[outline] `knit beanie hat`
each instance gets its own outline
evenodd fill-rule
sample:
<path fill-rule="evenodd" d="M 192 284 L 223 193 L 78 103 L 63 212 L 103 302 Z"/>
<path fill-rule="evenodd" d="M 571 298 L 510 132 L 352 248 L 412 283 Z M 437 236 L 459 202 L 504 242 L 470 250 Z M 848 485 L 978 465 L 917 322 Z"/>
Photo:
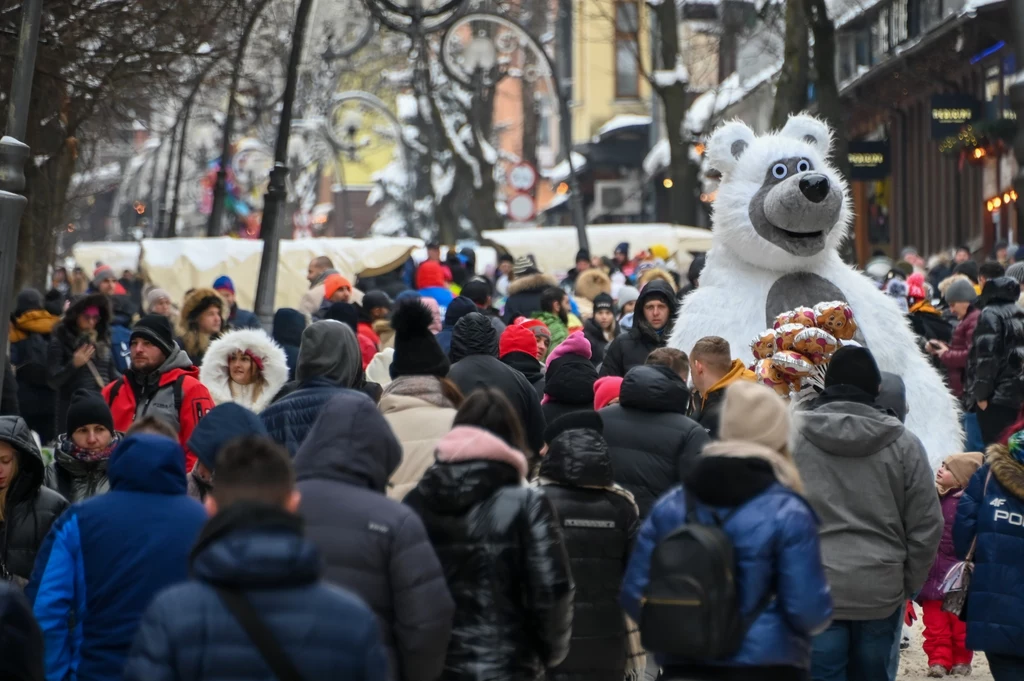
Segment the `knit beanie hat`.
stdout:
<path fill-rule="evenodd" d="M 226 275 L 222 275 L 215 280 L 212 287 L 215 290 L 220 291 L 225 290 L 235 294 L 235 290 L 232 279 Z"/>
<path fill-rule="evenodd" d="M 912 300 L 916 301 L 925 300 L 927 295 L 925 289 L 924 275 L 918 272 L 915 272 L 907 277 L 907 297 Z"/>
<path fill-rule="evenodd" d="M 379 290 L 374 290 L 366 293 L 363 299 L 362 308 L 368 312 L 377 308 L 384 308 L 388 310 L 392 308 L 393 302 L 386 292 Z"/>
<path fill-rule="evenodd" d="M 519 317 L 514 320 L 514 324 L 520 326 L 529 330 L 533 333 L 535 337 L 545 337 L 549 339 L 551 338 L 551 332 L 545 323 L 539 320 L 522 317 Z"/>
<path fill-rule="evenodd" d="M 96 285 L 103 281 L 110 279 L 117 279 L 116 275 L 113 270 L 113 268 L 108 265 L 101 264 L 94 270 L 93 279 L 93 284 Z"/>
<path fill-rule="evenodd" d="M 324 281 L 324 295 L 325 299 L 330 299 L 339 289 L 346 288 L 352 289 L 351 283 L 344 277 L 340 274 L 330 274 Z"/>
<path fill-rule="evenodd" d="M 216 456 L 227 443 L 236 438 L 246 436 L 267 436 L 268 432 L 261 419 L 255 413 L 234 402 L 227 402 L 214 407 L 197 423 L 187 443 L 188 447 L 211 473 L 215 470 Z"/>
<path fill-rule="evenodd" d="M 790 431 L 790 419 L 786 403 L 772 390 L 760 384 L 747 381 L 738 381 L 727 387 L 721 413 L 719 430 L 721 440 L 739 440 L 756 443 L 787 456 Z"/>
<path fill-rule="evenodd" d="M 620 242 L 616 247 L 614 251 L 615 254 L 622 254 L 628 256 L 629 252 L 629 242 Z"/>
<path fill-rule="evenodd" d="M 148 311 L 161 300 L 171 300 L 170 294 L 165 290 L 161 288 L 153 288 L 146 294 L 146 310 Z"/>
<path fill-rule="evenodd" d="M 943 461 L 944 466 L 948 469 L 961 487 L 966 487 L 974 474 L 984 463 L 984 455 L 979 452 L 968 452 L 966 453 L 952 454 Z"/>
<path fill-rule="evenodd" d="M 615 376 L 606 376 L 598 379 L 594 384 L 594 409 L 599 410 L 609 405 L 610 402 L 620 396 L 621 386 L 623 381 L 623 377 Z"/>
<path fill-rule="evenodd" d="M 163 315 L 155 314 L 148 314 L 140 319 L 131 330 L 129 343 L 137 337 L 141 337 L 158 347 L 167 357 L 172 354 L 176 346 L 173 331 L 169 319 Z"/>
<path fill-rule="evenodd" d="M 974 303 L 978 297 L 975 288 L 968 279 L 959 278 L 954 281 L 948 286 L 944 298 L 948 304 L 964 302 Z M 1024 263 L 1018 263 L 1022 266 L 1021 273 L 1024 277 Z M 1017 266 L 1013 265 L 1010 269 Z"/>
<path fill-rule="evenodd" d="M 67 428 L 66 433 L 69 439 L 78 428 L 92 424 L 98 424 L 104 426 L 113 435 L 114 429 L 112 414 L 101 394 L 96 392 L 83 389 L 79 389 L 72 396 L 67 415 Z"/>
<path fill-rule="evenodd" d="M 626 305 L 631 302 L 635 302 L 638 300 L 640 293 L 638 289 L 632 286 L 623 286 L 619 291 L 617 303 L 620 310 Z"/>
<path fill-rule="evenodd" d="M 353 332 L 357 332 L 359 316 L 358 311 L 353 304 L 345 302 L 338 302 L 330 305 L 324 314 L 324 320 L 333 320 L 341 322 L 347 325 Z"/>
<path fill-rule="evenodd" d="M 1006 268 L 1005 276 L 1009 277 L 1021 284 L 1024 284 L 1024 262 L 1017 262 Z"/>
<path fill-rule="evenodd" d="M 530 330 L 518 325 L 513 324 L 506 327 L 499 339 L 499 357 L 503 357 L 512 352 L 522 352 L 528 354 L 532 357 L 537 358 L 538 352 L 536 337 Z"/>
<path fill-rule="evenodd" d="M 825 378 L 825 388 L 842 385 L 859 388 L 873 398 L 878 397 L 882 380 L 881 374 L 873 355 L 867 348 L 855 346 L 843 346 L 832 356 Z"/>
<path fill-rule="evenodd" d="M 595 313 L 600 310 L 607 310 L 614 311 L 614 302 L 611 296 L 606 293 L 600 293 L 593 299 L 593 310 Z"/>
<path fill-rule="evenodd" d="M 514 262 L 513 271 L 516 277 L 526 276 L 539 273 L 540 271 L 535 258 L 532 253 L 516 258 Z"/>
<path fill-rule="evenodd" d="M 586 410 L 568 413 L 558 418 L 546 427 L 543 435 L 545 443 L 549 444 L 562 433 L 569 430 L 582 429 L 591 429 L 603 434 L 603 418 L 595 411 Z"/>
<path fill-rule="evenodd" d="M 417 300 L 400 303 L 392 318 L 392 326 L 395 330 L 394 355 L 390 370 L 393 379 L 408 375 L 430 375 L 442 378 L 447 376 L 450 366 L 449 358 L 442 350 L 429 328 L 433 320 L 430 311 Z"/>

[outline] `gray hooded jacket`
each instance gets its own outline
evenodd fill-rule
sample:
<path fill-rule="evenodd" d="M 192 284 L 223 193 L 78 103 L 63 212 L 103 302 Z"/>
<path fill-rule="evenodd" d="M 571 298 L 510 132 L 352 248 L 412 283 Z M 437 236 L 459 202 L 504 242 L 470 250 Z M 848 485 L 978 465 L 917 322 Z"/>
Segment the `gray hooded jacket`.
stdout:
<path fill-rule="evenodd" d="M 419 516 L 408 507 L 385 496 L 387 481 L 401 461 L 402 449 L 386 421 L 368 396 L 345 389 L 330 399 L 295 457 L 295 471 L 302 497 L 301 512 L 306 522 L 306 536 L 318 546 L 325 562 L 324 578 L 355 593 L 371 607 L 380 621 L 383 640 L 389 651 L 394 681 L 434 681 L 443 669 L 455 609 L 439 562 Z"/>
<path fill-rule="evenodd" d="M 921 442 L 893 417 L 868 404 L 846 401 L 818 402 L 797 416 L 793 456 L 805 485 L 805 496 L 819 517 L 822 555 L 835 604 L 835 620 L 869 620 L 886 618 L 923 586 L 935 557 L 943 529 L 943 518 L 929 462 Z"/>

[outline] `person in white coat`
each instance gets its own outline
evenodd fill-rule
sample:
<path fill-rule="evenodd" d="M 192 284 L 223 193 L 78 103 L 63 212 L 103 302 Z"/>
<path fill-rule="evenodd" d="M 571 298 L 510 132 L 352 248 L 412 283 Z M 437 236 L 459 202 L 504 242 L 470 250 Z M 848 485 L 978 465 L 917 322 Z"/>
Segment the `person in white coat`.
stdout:
<path fill-rule="evenodd" d="M 200 371 L 200 380 L 207 388 L 215 404 L 234 402 L 256 413 L 262 412 L 288 380 L 288 370 L 286 352 L 261 329 L 239 329 L 225 334 L 210 344 Z"/>

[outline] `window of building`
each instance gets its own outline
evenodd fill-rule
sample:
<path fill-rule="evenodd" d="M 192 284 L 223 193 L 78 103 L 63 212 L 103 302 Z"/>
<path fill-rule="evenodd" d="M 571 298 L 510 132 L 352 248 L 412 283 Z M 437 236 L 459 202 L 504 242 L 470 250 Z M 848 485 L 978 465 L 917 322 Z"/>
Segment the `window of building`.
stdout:
<path fill-rule="evenodd" d="M 891 41 L 891 45 L 895 46 L 906 40 L 909 36 L 909 0 L 894 0 L 891 9 L 891 20 L 892 26 Z"/>
<path fill-rule="evenodd" d="M 615 7 L 615 95 L 617 99 L 634 99 L 639 97 L 639 66 L 638 61 L 640 54 L 638 38 L 639 32 L 639 3 L 634 0 L 617 0 Z"/>

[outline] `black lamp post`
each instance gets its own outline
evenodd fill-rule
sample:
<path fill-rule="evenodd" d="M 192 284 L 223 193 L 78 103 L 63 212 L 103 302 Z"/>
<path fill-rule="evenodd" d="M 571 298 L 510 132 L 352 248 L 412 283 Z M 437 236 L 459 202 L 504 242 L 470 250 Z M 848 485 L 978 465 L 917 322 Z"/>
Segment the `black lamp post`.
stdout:
<path fill-rule="evenodd" d="M 24 143 L 26 132 L 41 18 L 42 0 L 25 0 L 22 5 L 22 19 L 7 117 L 7 135 L 0 139 L 0 320 L 7 320 L 10 315 L 14 291 L 14 273 L 20 223 L 28 199 L 19 194 L 25 187 L 24 165 L 31 149 Z M 0 362 L 0 384 L 7 363 Z"/>
<path fill-rule="evenodd" d="M 1018 196 L 1024 197 L 1024 79 L 1024 21 L 1024 3 L 1020 0 L 1010 0 L 1008 3 L 1012 21 L 1017 69 L 1017 76 L 1015 84 L 1010 88 L 1010 97 L 1012 105 L 1017 117 L 1018 128 L 1014 143 L 1014 150 L 1017 163 L 1017 171 L 1013 180 L 1013 186 Z M 1024 239 L 1024 205 L 1018 202 L 1016 212 L 1016 235 L 1018 240 Z"/>

